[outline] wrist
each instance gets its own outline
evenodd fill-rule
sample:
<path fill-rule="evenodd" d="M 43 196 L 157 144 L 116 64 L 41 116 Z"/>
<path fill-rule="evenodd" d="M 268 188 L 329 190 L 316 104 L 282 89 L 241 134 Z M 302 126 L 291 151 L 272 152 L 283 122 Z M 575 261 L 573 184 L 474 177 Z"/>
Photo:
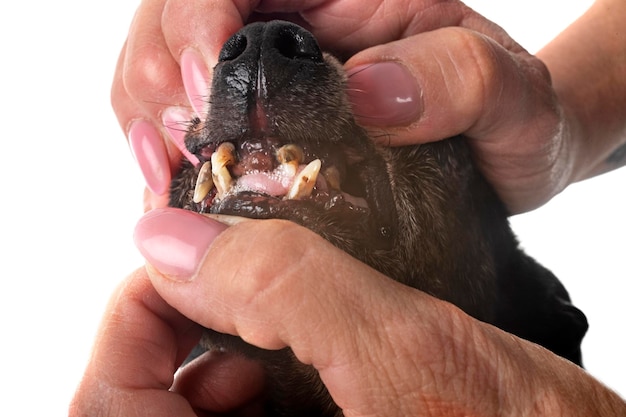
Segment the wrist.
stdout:
<path fill-rule="evenodd" d="M 572 152 L 569 156 L 572 167 L 570 183 L 580 180 L 626 165 L 626 158 L 612 159 L 612 155 L 626 142 L 626 120 L 623 116 L 623 110 L 626 106 L 626 84 L 623 75 L 626 68 L 625 37 L 621 30 L 623 17 L 626 12 L 626 3 L 619 0 L 599 0 L 582 16 L 567 29 L 540 51 L 537 55 L 547 66 L 551 74 L 554 90 L 563 109 L 567 128 L 565 137 Z"/>
<path fill-rule="evenodd" d="M 501 416 L 533 416 L 603 417 L 626 415 L 626 403 L 614 392 L 597 381 L 583 369 L 569 361 L 558 356 L 538 345 L 505 333 L 486 324 L 481 324 L 492 349 L 496 354 L 496 358 L 490 357 L 490 361 L 497 364 L 495 371 L 498 378 L 498 384 Z"/>

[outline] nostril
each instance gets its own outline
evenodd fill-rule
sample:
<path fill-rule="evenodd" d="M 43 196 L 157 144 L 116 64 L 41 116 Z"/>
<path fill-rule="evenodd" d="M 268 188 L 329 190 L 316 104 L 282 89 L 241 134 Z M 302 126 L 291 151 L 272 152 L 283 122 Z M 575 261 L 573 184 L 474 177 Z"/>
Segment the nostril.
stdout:
<path fill-rule="evenodd" d="M 308 32 L 297 26 L 290 25 L 281 27 L 275 39 L 274 46 L 282 56 L 292 59 L 304 59 L 318 62 L 323 60 L 322 53 L 314 37 Z"/>
<path fill-rule="evenodd" d="M 272 56 L 276 59 L 280 56 L 292 60 L 305 60 L 311 62 L 323 62 L 323 55 L 313 35 L 303 28 L 292 23 L 280 21 L 273 21 L 269 23 L 258 22 L 246 26 L 230 38 L 223 46 L 218 58 L 219 62 L 235 61 L 250 53 L 249 59 L 257 59 L 262 50 L 266 57 Z"/>
<path fill-rule="evenodd" d="M 233 60 L 243 54 L 246 49 L 248 41 L 246 36 L 241 33 L 237 33 L 230 38 L 224 45 L 220 53 L 218 58 L 219 62 L 221 62 Z"/>

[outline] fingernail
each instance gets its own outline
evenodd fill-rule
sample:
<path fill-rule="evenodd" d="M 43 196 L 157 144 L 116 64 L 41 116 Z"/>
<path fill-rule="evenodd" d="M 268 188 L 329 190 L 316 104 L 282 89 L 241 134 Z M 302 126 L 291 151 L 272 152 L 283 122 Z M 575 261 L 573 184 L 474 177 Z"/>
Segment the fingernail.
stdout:
<path fill-rule="evenodd" d="M 181 73 L 183 84 L 185 88 L 187 96 L 196 114 L 203 118 L 206 113 L 210 88 L 210 75 L 205 62 L 197 51 L 190 48 L 184 51 L 181 55 Z"/>
<path fill-rule="evenodd" d="M 161 195 L 167 193 L 171 177 L 169 166 L 169 161 L 166 148 L 161 136 L 154 126 L 150 122 L 143 120 L 138 120 L 133 122 L 129 130 L 128 137 L 131 150 L 139 166 L 148 187 L 154 194 Z"/>
<path fill-rule="evenodd" d="M 164 110 L 162 114 L 162 122 L 172 141 L 181 152 L 193 165 L 197 165 L 199 162 L 198 158 L 189 152 L 186 147 L 184 141 L 189 124 L 192 118 L 191 114 L 187 109 L 180 107 L 169 107 Z"/>
<path fill-rule="evenodd" d="M 391 126 L 406 125 L 418 119 L 422 111 L 421 91 L 414 77 L 404 65 L 394 62 L 383 62 L 358 66 L 348 71 L 348 95 L 353 107 L 353 111 L 358 121 L 364 125 L 385 126 Z"/>
<path fill-rule="evenodd" d="M 151 210 L 139 220 L 134 233 L 134 240 L 137 247 L 148 263 L 170 279 L 177 281 L 188 281 L 194 278 L 211 243 L 227 226 L 198 214 L 186 210 L 169 208 Z"/>

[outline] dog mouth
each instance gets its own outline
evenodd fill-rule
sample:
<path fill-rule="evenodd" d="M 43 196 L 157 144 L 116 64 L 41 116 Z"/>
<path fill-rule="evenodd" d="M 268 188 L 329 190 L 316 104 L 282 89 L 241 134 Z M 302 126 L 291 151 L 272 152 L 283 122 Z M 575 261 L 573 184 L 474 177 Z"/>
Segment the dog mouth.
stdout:
<path fill-rule="evenodd" d="M 280 219 L 293 221 L 310 229 L 343 248 L 348 241 L 375 248 L 388 248 L 395 233 L 397 219 L 390 174 L 385 157 L 372 142 L 364 129 L 356 124 L 345 91 L 345 74 L 337 60 L 321 52 L 313 36 L 300 27 L 282 22 L 248 25 L 226 42 L 214 69 L 209 108 L 205 120 L 195 119 L 187 133 L 184 145 L 201 161 L 196 168 L 186 166 L 173 183 L 170 204 L 204 214 L 233 222 L 233 218 Z"/>
<path fill-rule="evenodd" d="M 277 138 L 268 138 L 245 140 L 239 143 L 229 141 L 205 146 L 199 153 L 202 161 L 198 168 L 191 208 L 200 213 L 235 216 L 258 219 L 303 217 L 302 222 L 306 222 L 307 212 L 315 211 L 334 216 L 367 218 L 371 212 L 367 189 L 368 185 L 363 181 L 364 173 L 360 166 L 364 159 L 346 149 L 342 151 L 336 146 L 319 146 L 315 150 L 310 146 L 293 143 L 283 143 Z"/>

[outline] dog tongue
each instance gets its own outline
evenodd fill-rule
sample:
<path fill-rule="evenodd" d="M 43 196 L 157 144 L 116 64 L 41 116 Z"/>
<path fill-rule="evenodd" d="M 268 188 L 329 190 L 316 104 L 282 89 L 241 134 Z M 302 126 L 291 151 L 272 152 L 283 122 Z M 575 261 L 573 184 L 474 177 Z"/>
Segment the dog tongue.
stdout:
<path fill-rule="evenodd" d="M 259 172 L 246 174 L 238 178 L 236 188 L 237 188 L 237 192 L 250 191 L 273 196 L 278 197 L 286 195 L 293 180 L 293 177 L 287 177 L 276 170 L 272 172 Z"/>
<path fill-rule="evenodd" d="M 249 172 L 239 177 L 232 191 L 236 193 L 248 191 L 268 195 L 275 197 L 281 197 L 289 195 L 292 187 L 297 185 L 294 183 L 301 181 L 300 176 L 306 169 L 310 169 L 310 166 L 302 164 L 296 168 L 283 164 L 272 171 L 255 171 Z M 314 185 L 321 191 L 328 191 L 328 186 L 324 178 L 316 173 Z M 301 198 L 302 194 L 298 197 L 294 196 L 287 198 Z M 307 195 L 311 195 L 309 190 Z"/>

